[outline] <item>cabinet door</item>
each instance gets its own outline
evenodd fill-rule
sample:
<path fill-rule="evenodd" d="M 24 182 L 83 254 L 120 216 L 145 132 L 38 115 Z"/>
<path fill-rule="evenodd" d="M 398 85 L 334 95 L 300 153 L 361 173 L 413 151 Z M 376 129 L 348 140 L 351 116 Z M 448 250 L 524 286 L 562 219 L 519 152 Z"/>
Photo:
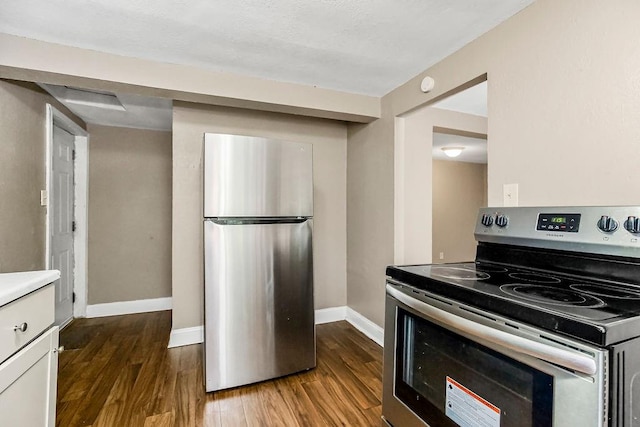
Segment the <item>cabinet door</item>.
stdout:
<path fill-rule="evenodd" d="M 57 370 L 57 353 L 53 350 L 57 348 L 58 338 L 58 327 L 50 329 L 27 346 L 0 365 L 0 417 L 3 425 L 14 426 L 55 426 L 55 409 Z"/>

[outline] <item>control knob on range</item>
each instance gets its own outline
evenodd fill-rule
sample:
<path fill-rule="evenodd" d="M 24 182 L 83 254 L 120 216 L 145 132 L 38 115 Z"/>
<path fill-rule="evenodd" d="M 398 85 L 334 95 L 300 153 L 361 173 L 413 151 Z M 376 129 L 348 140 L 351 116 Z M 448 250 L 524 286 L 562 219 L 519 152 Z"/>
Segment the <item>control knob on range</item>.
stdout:
<path fill-rule="evenodd" d="M 481 218 L 481 222 L 484 226 L 489 227 L 493 224 L 493 218 L 491 215 L 487 214 L 483 214 Z"/>
<path fill-rule="evenodd" d="M 509 221 L 507 216 L 503 214 L 498 214 L 495 221 L 497 226 L 501 227 L 502 228 L 506 227 L 508 225 Z"/>
<path fill-rule="evenodd" d="M 624 225 L 625 229 L 631 233 L 635 234 L 640 233 L 640 218 L 633 216 L 629 216 L 625 222 Z"/>
<path fill-rule="evenodd" d="M 597 226 L 601 231 L 611 233 L 609 232 L 614 232 L 618 227 L 618 223 L 615 219 L 605 215 L 603 215 L 600 219 L 597 224 Z"/>

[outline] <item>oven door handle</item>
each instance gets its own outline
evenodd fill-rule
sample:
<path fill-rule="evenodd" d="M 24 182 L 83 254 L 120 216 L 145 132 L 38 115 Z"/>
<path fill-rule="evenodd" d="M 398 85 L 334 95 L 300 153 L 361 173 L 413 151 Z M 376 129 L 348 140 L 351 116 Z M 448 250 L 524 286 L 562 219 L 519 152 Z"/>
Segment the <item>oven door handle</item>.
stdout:
<path fill-rule="evenodd" d="M 578 354 L 545 344 L 540 343 L 480 324 L 447 312 L 418 300 L 387 284 L 386 289 L 388 294 L 399 301 L 429 318 L 463 332 L 509 349 L 519 353 L 524 354 L 580 372 L 591 375 L 597 372 L 596 361 L 585 355 Z"/>

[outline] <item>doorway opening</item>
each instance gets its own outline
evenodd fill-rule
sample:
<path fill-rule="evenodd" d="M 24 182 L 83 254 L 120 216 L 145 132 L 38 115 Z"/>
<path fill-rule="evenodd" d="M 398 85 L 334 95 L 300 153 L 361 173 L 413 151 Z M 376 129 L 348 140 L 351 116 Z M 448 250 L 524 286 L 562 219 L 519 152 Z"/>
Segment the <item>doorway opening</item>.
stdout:
<path fill-rule="evenodd" d="M 42 203 L 47 206 L 46 221 L 46 257 L 45 264 L 47 269 L 60 269 L 62 278 L 56 283 L 55 324 L 64 327 L 75 317 L 84 317 L 86 313 L 87 295 L 87 221 L 88 133 L 72 120 L 51 105 L 47 103 L 46 120 L 46 189 L 42 196 Z"/>
<path fill-rule="evenodd" d="M 436 102 L 411 111 L 395 118 L 394 177 L 394 264 L 429 264 L 437 262 L 453 262 L 453 258 L 448 257 L 447 252 L 454 254 L 450 249 L 442 250 L 434 247 L 434 230 L 441 227 L 434 220 L 435 211 L 434 188 L 434 150 L 442 153 L 441 148 L 433 149 L 441 136 L 448 138 L 454 135 L 474 138 L 474 145 L 466 144 L 469 140 L 452 144 L 463 158 L 475 152 L 475 148 L 483 147 L 486 165 L 488 124 L 487 111 L 487 85 L 486 74 L 476 78 L 449 92 L 442 98 Z M 473 240 L 473 228 L 478 208 L 465 208 L 469 212 L 473 209 L 471 225 L 465 224 L 469 238 Z M 451 176 L 446 183 L 448 193 L 457 191 L 459 177 Z M 486 183 L 480 191 L 479 197 L 486 199 L 487 188 Z M 442 190 L 443 184 L 437 184 Z M 465 259 L 469 255 L 460 255 Z M 480 180 L 486 182 L 487 177 Z"/>
<path fill-rule="evenodd" d="M 487 206 L 487 170 L 486 135 L 473 135 L 455 130 L 434 128 L 433 137 L 432 166 L 432 250 L 433 256 L 432 263 L 468 262 L 476 258 L 476 242 L 474 236 L 475 223 L 479 209 Z M 452 147 L 463 151 L 450 153 Z"/>

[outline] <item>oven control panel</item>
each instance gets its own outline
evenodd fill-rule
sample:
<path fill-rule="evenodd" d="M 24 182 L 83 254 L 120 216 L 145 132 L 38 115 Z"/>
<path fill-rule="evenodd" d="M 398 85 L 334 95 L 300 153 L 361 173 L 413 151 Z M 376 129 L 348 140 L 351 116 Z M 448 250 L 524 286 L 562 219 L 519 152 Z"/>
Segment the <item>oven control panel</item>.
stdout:
<path fill-rule="evenodd" d="M 540 231 L 571 232 L 578 232 L 580 223 L 581 214 L 561 214 L 539 213 L 536 229 Z"/>
<path fill-rule="evenodd" d="M 475 236 L 477 241 L 536 247 L 581 252 L 607 254 L 640 258 L 640 206 L 592 206 L 588 207 L 516 207 L 484 208 L 480 209 L 476 225 Z"/>

